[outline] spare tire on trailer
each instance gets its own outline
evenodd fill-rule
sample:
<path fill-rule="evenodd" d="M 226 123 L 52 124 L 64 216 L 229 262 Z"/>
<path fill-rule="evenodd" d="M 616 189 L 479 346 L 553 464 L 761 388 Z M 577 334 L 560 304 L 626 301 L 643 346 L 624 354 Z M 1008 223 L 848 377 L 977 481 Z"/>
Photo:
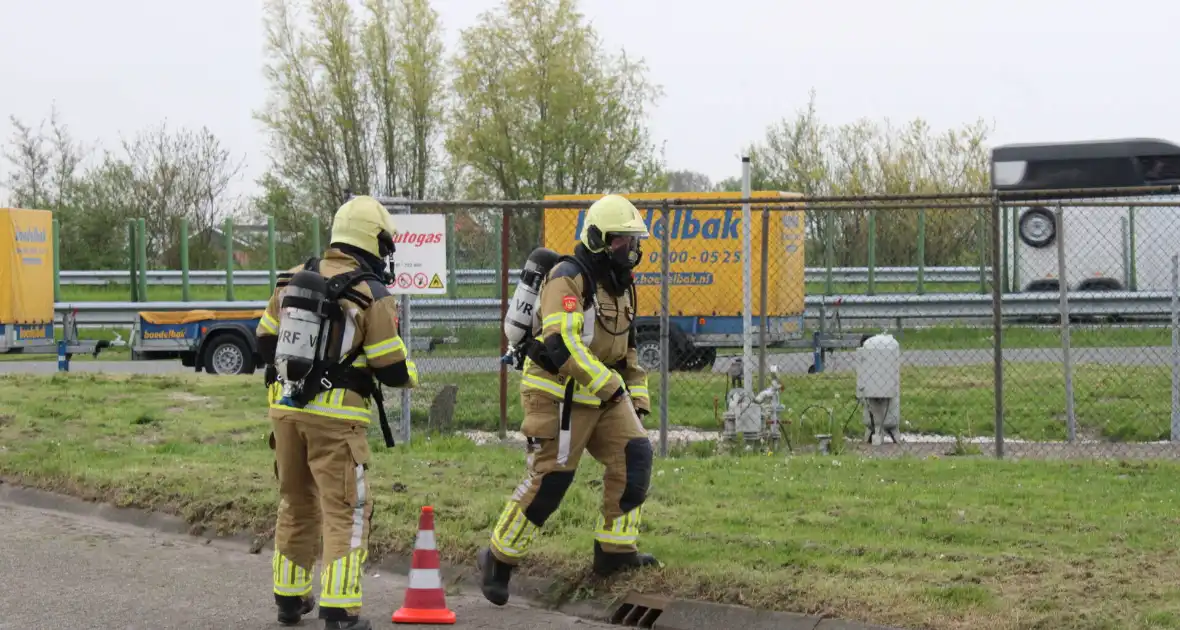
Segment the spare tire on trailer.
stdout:
<path fill-rule="evenodd" d="M 650 373 L 659 373 L 661 358 L 660 338 L 658 329 L 644 328 L 636 331 L 636 344 L 637 356 L 640 366 Z M 674 365 L 678 362 L 675 353 L 670 351 L 670 357 Z"/>

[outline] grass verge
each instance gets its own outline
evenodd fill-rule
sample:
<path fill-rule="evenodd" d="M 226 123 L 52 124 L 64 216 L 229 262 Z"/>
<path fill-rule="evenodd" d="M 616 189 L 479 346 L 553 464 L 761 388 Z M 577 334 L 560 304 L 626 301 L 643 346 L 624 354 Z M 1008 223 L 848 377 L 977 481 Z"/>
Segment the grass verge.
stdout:
<path fill-rule="evenodd" d="M 566 579 L 583 593 L 642 589 L 683 597 L 813 613 L 911 628 L 1180 628 L 1180 537 L 1174 527 L 1177 465 L 1162 463 L 999 461 L 972 458 L 864 459 L 849 457 L 679 457 L 656 460 L 642 545 L 668 565 L 605 584 L 587 580 L 590 534 L 599 499 L 601 467 L 587 457 L 565 503 L 549 523 L 528 564 L 528 572 Z M 78 374 L 47 377 L 0 376 L 0 473 L 10 481 L 118 504 L 166 511 L 223 531 L 270 531 L 277 499 L 266 438 L 268 427 L 258 379 L 222 377 L 128 377 Z M 434 436 L 392 453 L 375 442 L 373 554 L 411 550 L 420 505 L 434 505 L 442 556 L 466 564 L 485 539 L 503 501 L 522 476 L 523 454 L 510 448 L 479 447 L 461 438 Z"/>
<path fill-rule="evenodd" d="M 1086 364 L 1074 366 L 1075 412 L 1079 436 L 1122 442 L 1166 440 L 1170 436 L 1171 392 L 1170 370 L 1158 367 L 1131 367 Z M 992 366 L 986 365 L 952 367 L 905 367 L 902 371 L 901 427 L 903 432 L 969 437 L 994 436 L 994 395 Z M 788 374 L 781 377 L 785 388 L 781 401 L 787 408 L 780 417 L 791 422 L 787 432 L 792 444 L 812 443 L 816 434 L 844 432 L 849 437 L 862 436 L 861 414 L 855 400 L 856 376 L 851 372 L 817 374 Z M 1005 436 L 1010 439 L 1055 441 L 1067 438 L 1064 381 L 1060 364 L 1030 363 L 1005 366 Z M 459 403 L 454 420 L 456 428 L 494 431 L 499 425 L 498 374 L 423 374 L 424 384 L 412 397 L 415 420 L 423 423 L 434 394 L 446 383 L 459 386 Z M 719 429 L 719 415 L 725 411 L 726 375 L 711 373 L 672 373 L 669 384 L 669 422 L 673 425 L 709 430 Z M 509 374 L 508 411 L 509 420 L 519 417 L 518 372 Z M 655 410 L 659 406 L 660 377 L 648 377 Z M 659 428 L 655 414 L 645 419 L 649 429 Z M 834 426 L 830 425 L 825 409 L 831 410 Z"/>

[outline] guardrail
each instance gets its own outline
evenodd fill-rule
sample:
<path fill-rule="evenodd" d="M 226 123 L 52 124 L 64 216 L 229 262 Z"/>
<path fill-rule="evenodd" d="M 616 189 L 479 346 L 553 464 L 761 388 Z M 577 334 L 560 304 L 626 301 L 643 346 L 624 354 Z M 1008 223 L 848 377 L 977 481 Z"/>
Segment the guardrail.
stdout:
<path fill-rule="evenodd" d="M 98 286 L 110 284 L 128 284 L 130 273 L 126 270 L 74 271 L 62 270 L 59 275 L 61 285 L 85 285 Z M 923 278 L 926 283 L 978 284 L 980 280 L 980 267 L 926 267 L 923 271 Z M 919 267 L 875 267 L 873 271 L 874 281 L 885 283 L 916 283 Z M 458 269 L 455 273 L 455 281 L 460 285 L 491 285 L 496 283 L 496 271 L 487 269 Z M 833 283 L 867 283 L 869 274 L 868 267 L 832 267 Z M 234 270 L 233 275 L 234 286 L 269 286 L 269 270 Z M 226 274 L 224 270 L 189 270 L 189 285 L 225 285 Z M 175 270 L 147 271 L 146 281 L 150 285 L 173 285 L 178 286 L 182 284 L 182 272 Z M 826 280 L 828 270 L 823 267 L 812 267 L 805 270 L 805 282 L 822 282 Z M 520 270 L 514 269 L 509 272 L 509 284 L 516 284 Z M 989 278 L 991 272 L 990 267 L 983 270 Z"/>
<path fill-rule="evenodd" d="M 805 297 L 805 316 L 810 319 L 821 317 L 821 308 L 829 315 L 836 309 L 842 319 L 870 320 L 922 319 L 926 320 L 991 319 L 993 312 L 992 298 L 988 295 L 953 293 L 918 295 L 844 296 L 840 297 L 812 296 Z M 143 303 L 123 302 L 75 302 L 54 304 L 57 312 L 75 311 L 79 325 L 115 325 L 130 326 L 139 311 L 230 310 L 265 309 L 265 301 L 235 301 L 185 302 L 173 301 Z M 1172 295 L 1166 292 L 1069 292 L 1069 315 L 1083 317 L 1120 315 L 1151 319 L 1171 318 Z M 411 320 L 416 323 L 445 324 L 497 324 L 500 320 L 500 300 L 493 298 L 473 299 L 411 299 Z M 1006 294 L 1001 301 L 1004 318 L 1052 317 L 1059 314 L 1059 293 Z"/>

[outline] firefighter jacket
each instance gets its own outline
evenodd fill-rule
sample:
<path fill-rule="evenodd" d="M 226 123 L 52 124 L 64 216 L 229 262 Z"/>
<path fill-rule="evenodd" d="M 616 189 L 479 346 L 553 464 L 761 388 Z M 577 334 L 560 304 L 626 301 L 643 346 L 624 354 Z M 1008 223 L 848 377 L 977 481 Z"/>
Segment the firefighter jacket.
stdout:
<path fill-rule="evenodd" d="M 418 385 L 417 367 L 407 358 L 407 349 L 398 331 L 398 307 L 396 298 L 377 280 L 365 280 L 353 285 L 353 290 L 372 300 L 367 309 L 362 310 L 355 302 L 342 297 L 338 302 L 353 320 L 356 332 L 347 347 L 342 347 L 339 356 L 344 357 L 361 345 L 362 352 L 351 365 L 366 375 L 388 386 L 412 388 Z M 355 389 L 334 388 L 316 395 L 301 409 L 280 404 L 282 383 L 268 383 L 268 403 L 272 410 L 305 413 L 332 418 L 369 423 L 371 411 L 371 399 Z M 256 329 L 260 346 L 271 350 L 268 362 L 273 363 L 274 341 L 266 341 L 267 335 L 274 340 L 279 328 L 280 305 L 284 288 L 294 274 L 302 269 L 302 265 L 278 274 L 275 290 Z M 320 261 L 319 272 L 326 278 L 357 269 L 359 262 L 347 253 L 331 247 Z"/>
<path fill-rule="evenodd" d="M 540 290 L 537 306 L 541 329 L 535 339 L 543 345 L 548 358 L 559 370 L 554 374 L 530 359 L 526 359 L 521 380 L 521 391 L 543 393 L 558 400 L 564 400 L 566 387 L 570 380 L 574 382 L 573 401 L 578 404 L 598 407 L 622 386 L 626 386 L 638 411 L 651 412 L 646 371 L 638 363 L 633 325 L 636 314 L 632 299 L 633 285 L 618 297 L 612 296 L 599 282 L 590 305 L 583 305 L 584 277 L 576 263 L 563 260 L 551 270 Z"/>

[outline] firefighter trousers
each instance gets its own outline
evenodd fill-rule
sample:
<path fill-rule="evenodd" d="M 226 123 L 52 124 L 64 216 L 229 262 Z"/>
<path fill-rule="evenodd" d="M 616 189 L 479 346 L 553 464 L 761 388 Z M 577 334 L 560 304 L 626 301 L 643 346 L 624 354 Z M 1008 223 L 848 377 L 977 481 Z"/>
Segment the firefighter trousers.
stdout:
<path fill-rule="evenodd" d="M 370 455 L 365 424 L 303 413 L 272 410 L 271 446 L 275 452 L 275 472 L 278 479 L 280 499 L 276 524 L 273 569 L 274 594 L 281 596 L 308 596 L 313 589 L 313 572 L 317 559 L 322 561 L 319 598 L 320 618 L 341 620 L 360 613 L 362 597 L 362 580 L 372 513 L 372 500 L 366 471 Z"/>
<path fill-rule="evenodd" d="M 559 506 L 572 482 L 582 453 L 586 451 L 605 466 L 601 510 L 593 536 L 606 553 L 635 553 L 644 502 L 650 481 L 652 462 L 652 446 L 629 397 L 601 408 L 556 400 L 541 393 L 521 392 L 523 414 L 522 432 L 527 440 L 527 475 L 504 507 L 491 535 L 491 550 L 500 561 L 514 565 L 524 558 L 538 531 Z"/>

